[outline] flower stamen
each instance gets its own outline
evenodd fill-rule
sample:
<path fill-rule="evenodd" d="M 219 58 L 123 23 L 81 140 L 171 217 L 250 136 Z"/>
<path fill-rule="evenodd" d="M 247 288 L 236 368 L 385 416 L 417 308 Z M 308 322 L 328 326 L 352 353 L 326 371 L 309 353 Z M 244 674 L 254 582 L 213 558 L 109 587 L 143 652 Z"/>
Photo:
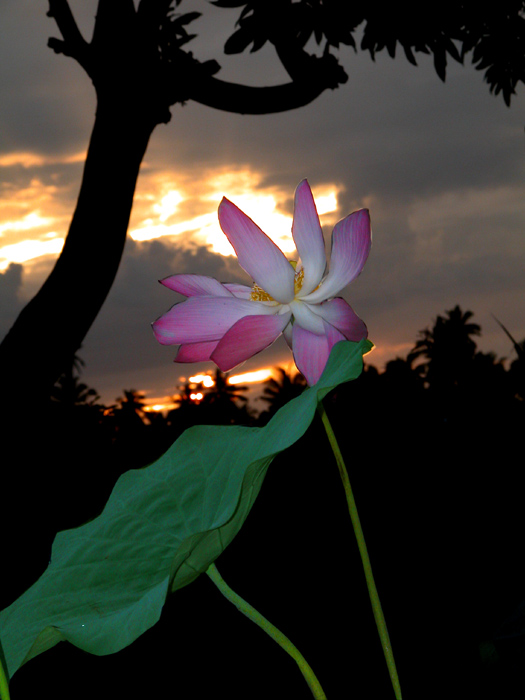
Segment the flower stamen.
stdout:
<path fill-rule="evenodd" d="M 295 272 L 294 283 L 294 291 L 295 297 L 301 289 L 303 284 L 304 276 L 304 268 L 302 268 L 297 272 Z M 295 271 L 298 263 L 294 260 L 289 261 L 292 266 Z"/>
<path fill-rule="evenodd" d="M 275 301 L 271 296 L 258 285 L 254 282 L 250 296 L 250 300 L 255 301 Z"/>
<path fill-rule="evenodd" d="M 304 269 L 302 269 L 298 272 L 296 272 L 294 280 L 294 291 L 296 296 L 301 289 L 303 284 L 304 276 Z"/>

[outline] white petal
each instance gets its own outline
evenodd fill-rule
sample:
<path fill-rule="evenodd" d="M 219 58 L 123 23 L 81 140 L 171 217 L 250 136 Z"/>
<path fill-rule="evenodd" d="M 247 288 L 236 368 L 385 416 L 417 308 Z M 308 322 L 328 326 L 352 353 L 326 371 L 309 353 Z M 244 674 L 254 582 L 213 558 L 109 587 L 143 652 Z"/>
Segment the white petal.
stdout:
<path fill-rule="evenodd" d="M 278 246 L 245 214 L 227 199 L 223 198 L 219 207 L 219 221 L 223 231 L 234 248 L 241 266 L 263 290 L 267 292 L 272 298 L 281 303 L 286 303 L 294 299 L 294 270 Z"/>
<path fill-rule="evenodd" d="M 300 300 L 296 300 L 290 303 L 290 308 L 297 323 L 304 329 L 314 334 L 321 335 L 325 333 L 323 319 L 312 311 L 309 305 Z"/>
<path fill-rule="evenodd" d="M 324 240 L 320 223 L 311 190 L 307 181 L 303 180 L 298 186 L 295 193 L 294 213 L 292 231 L 295 244 L 300 257 L 304 274 L 303 284 L 298 296 L 304 296 L 316 288 L 323 276 L 326 268 L 326 257 Z"/>
<path fill-rule="evenodd" d="M 303 301 L 318 303 L 335 296 L 354 279 L 359 275 L 363 268 L 369 253 L 371 245 L 371 235 L 370 220 L 368 210 L 363 209 L 355 212 L 336 224 L 332 236 L 332 248 L 329 273 L 317 289 L 307 296 L 302 297 Z"/>

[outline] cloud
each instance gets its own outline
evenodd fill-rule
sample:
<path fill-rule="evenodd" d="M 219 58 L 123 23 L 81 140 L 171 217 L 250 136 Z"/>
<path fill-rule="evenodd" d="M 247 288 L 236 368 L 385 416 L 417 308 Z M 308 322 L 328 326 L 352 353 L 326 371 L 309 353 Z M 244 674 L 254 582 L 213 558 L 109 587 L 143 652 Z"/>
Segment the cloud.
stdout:
<path fill-rule="evenodd" d="M 134 380 L 134 385 L 140 383 L 142 376 L 149 371 L 168 374 L 172 367 L 175 347 L 162 347 L 155 341 L 151 328 L 151 323 L 174 304 L 185 299 L 159 284 L 158 280 L 170 275 L 188 272 L 211 276 L 220 280 L 250 284 L 250 280 L 239 266 L 235 257 L 226 257 L 212 253 L 205 247 L 192 244 L 185 248 L 180 247 L 175 240 L 127 241 L 126 248 L 116 280 L 103 308 L 96 320 L 86 339 L 80 354 L 86 362 L 86 377 L 96 377 L 99 392 L 104 393 L 106 384 L 114 386 L 117 377 L 122 377 L 120 389 L 124 388 L 122 382 Z M 184 374 L 185 369 L 178 366 L 178 374 Z M 165 383 L 172 386 L 175 379 Z"/>

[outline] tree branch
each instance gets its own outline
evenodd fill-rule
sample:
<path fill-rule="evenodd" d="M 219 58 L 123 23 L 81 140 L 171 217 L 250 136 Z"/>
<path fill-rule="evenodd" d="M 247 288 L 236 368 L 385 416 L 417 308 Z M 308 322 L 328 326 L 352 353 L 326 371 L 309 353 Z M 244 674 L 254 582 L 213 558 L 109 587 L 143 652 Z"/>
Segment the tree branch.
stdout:
<path fill-rule="evenodd" d="M 84 39 L 77 25 L 70 8 L 67 0 L 49 0 L 49 9 L 47 16 L 54 19 L 61 34 L 64 40 L 53 38 L 48 39 L 48 46 L 58 53 L 75 58 L 88 74 L 91 75 L 90 70 L 89 44 Z"/>
<path fill-rule="evenodd" d="M 324 91 L 325 87 L 302 85 L 291 83 L 270 87 L 254 87 L 226 82 L 212 77 L 202 81 L 192 89 L 189 98 L 201 104 L 221 110 L 241 114 L 263 114 L 280 112 L 298 108 L 310 103 Z"/>
<path fill-rule="evenodd" d="M 224 81 L 210 76 L 202 77 L 193 84 L 189 90 L 188 98 L 207 106 L 230 112 L 242 114 L 266 114 L 292 110 L 306 105 L 312 102 L 326 89 L 335 89 L 338 85 L 346 82 L 348 78 L 345 72 L 339 65 L 334 57 L 327 55 L 333 62 L 329 71 L 319 70 L 319 64 L 316 71 L 305 71 L 306 75 L 289 83 L 268 87 L 253 87 Z M 325 61 L 325 66 L 328 65 L 324 58 L 308 57 L 314 61 Z"/>

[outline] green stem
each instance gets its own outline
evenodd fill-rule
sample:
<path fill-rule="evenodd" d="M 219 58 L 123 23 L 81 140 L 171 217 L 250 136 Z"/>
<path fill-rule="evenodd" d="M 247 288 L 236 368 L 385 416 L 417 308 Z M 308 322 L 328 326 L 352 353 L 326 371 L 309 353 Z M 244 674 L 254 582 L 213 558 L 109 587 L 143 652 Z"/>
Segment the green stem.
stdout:
<path fill-rule="evenodd" d="M 326 696 L 317 678 L 303 656 L 285 635 L 272 624 L 254 608 L 230 588 L 225 582 L 213 562 L 208 568 L 206 572 L 211 579 L 227 599 L 237 607 L 237 609 L 260 627 L 286 651 L 296 662 L 308 685 L 313 695 L 316 700 L 326 700 Z"/>
<path fill-rule="evenodd" d="M 0 661 L 0 700 L 10 700 L 9 687 L 6 675 L 3 666 L 1 658 Z"/>
<path fill-rule="evenodd" d="M 367 548 L 348 474 L 340 449 L 322 402 L 318 402 L 318 409 L 326 432 L 335 457 L 346 495 L 349 512 L 357 541 L 373 611 L 389 673 L 396 699 L 401 700 L 401 689 L 388 632 L 379 597 L 373 575 Z"/>

